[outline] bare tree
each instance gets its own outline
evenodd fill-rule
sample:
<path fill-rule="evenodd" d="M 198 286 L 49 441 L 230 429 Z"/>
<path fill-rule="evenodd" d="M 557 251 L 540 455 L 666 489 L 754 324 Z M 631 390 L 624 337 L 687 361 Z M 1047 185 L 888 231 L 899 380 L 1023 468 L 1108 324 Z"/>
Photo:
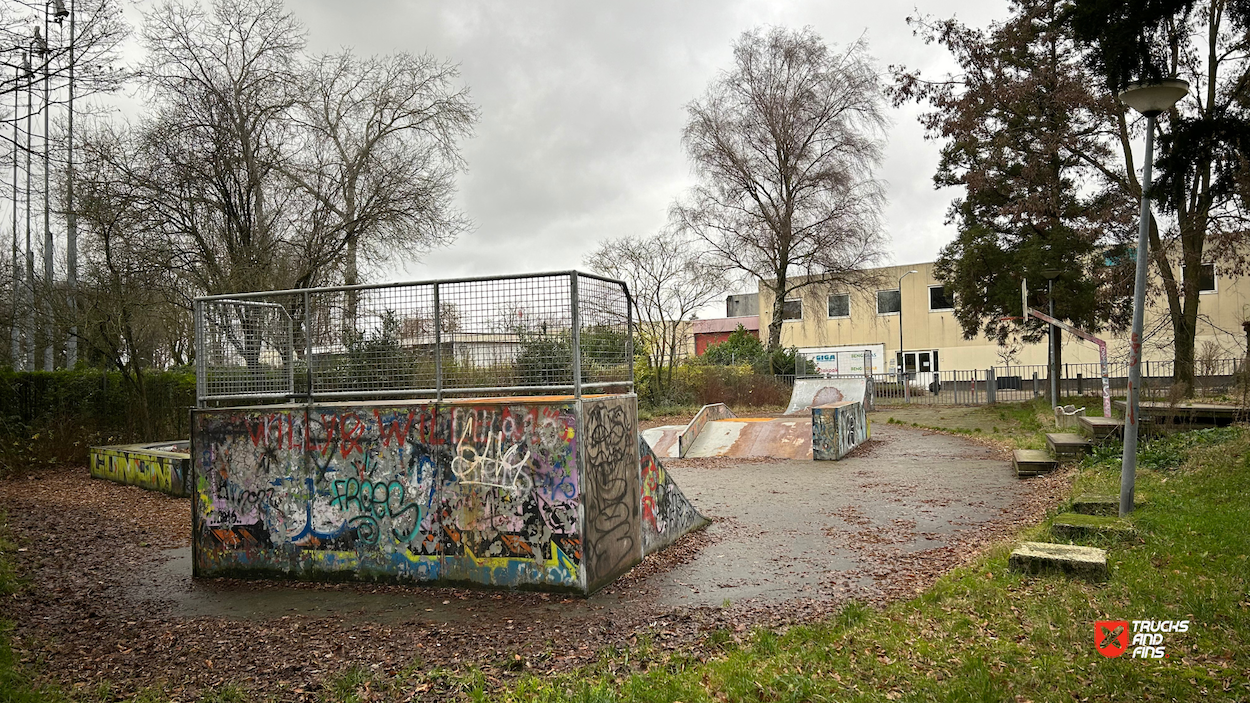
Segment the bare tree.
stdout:
<path fill-rule="evenodd" d="M 463 166 L 455 142 L 470 132 L 476 113 L 464 89 L 455 86 L 456 67 L 425 57 L 401 55 L 364 60 L 345 54 L 311 60 L 304 54 L 303 29 L 277 0 L 213 0 L 207 7 L 170 0 L 147 14 L 143 35 L 148 54 L 141 70 L 153 109 L 124 136 L 125 149 L 95 152 L 111 159 L 115 180 L 130 184 L 139 193 L 147 227 L 162 230 L 172 243 L 171 265 L 186 273 L 189 295 L 359 281 L 357 258 L 375 262 L 394 250 L 418 251 L 449 241 L 467 226 L 451 205 L 455 176 Z"/>
<path fill-rule="evenodd" d="M 677 232 L 663 231 L 653 236 L 636 238 L 627 237 L 606 241 L 585 260 L 586 265 L 599 273 L 625 281 L 634 297 L 640 323 L 638 332 L 650 362 L 657 371 L 656 397 L 663 398 L 671 388 L 674 370 L 682 355 L 686 339 L 686 325 L 700 308 L 714 300 L 725 291 L 725 280 L 719 269 L 709 265 L 696 242 Z"/>
<path fill-rule="evenodd" d="M 317 59 L 305 70 L 305 84 L 295 110 L 295 124 L 305 142 L 285 172 L 312 202 L 305 212 L 312 243 L 308 254 L 326 259 L 323 266 L 344 254 L 344 282 L 350 286 L 359 282 L 358 258 L 370 260 L 397 249 L 421 251 L 448 242 L 467 228 L 467 221 L 452 205 L 455 175 L 465 166 L 457 150 L 457 140 L 471 135 L 477 112 L 464 88 L 457 84 L 458 67 L 426 55 L 399 54 L 362 60 L 346 52 Z"/>
<path fill-rule="evenodd" d="M 118 181 L 108 165 L 116 159 L 106 154 L 90 153 L 84 168 L 75 173 L 78 189 L 76 207 L 84 235 L 82 281 L 72 306 L 65 297 L 57 297 L 56 317 L 75 326 L 85 360 L 116 368 L 139 401 L 140 423 L 146 433 L 152 429 L 147 400 L 146 372 L 153 368 L 163 368 L 188 362 L 184 340 L 190 314 L 179 293 L 180 279 L 177 271 L 157 263 L 170 260 L 170 244 L 160 231 L 146 227 L 142 192 L 125 181 Z M 127 148 L 119 132 L 100 128 L 87 143 L 88 150 L 114 152 Z"/>
<path fill-rule="evenodd" d="M 709 244 L 721 265 L 761 279 L 774 296 L 767 343 L 770 351 L 780 348 L 783 303 L 788 294 L 811 285 L 863 284 L 863 269 L 883 257 L 883 241 L 878 218 L 884 203 L 883 187 L 872 175 L 881 158 L 885 120 L 880 82 L 863 40 L 836 54 L 809 28 L 798 31 L 775 28 L 744 33 L 734 45 L 735 66 L 715 79 L 702 99 L 690 103 L 683 141 L 699 181 L 689 198 L 674 207 L 677 219 Z"/>

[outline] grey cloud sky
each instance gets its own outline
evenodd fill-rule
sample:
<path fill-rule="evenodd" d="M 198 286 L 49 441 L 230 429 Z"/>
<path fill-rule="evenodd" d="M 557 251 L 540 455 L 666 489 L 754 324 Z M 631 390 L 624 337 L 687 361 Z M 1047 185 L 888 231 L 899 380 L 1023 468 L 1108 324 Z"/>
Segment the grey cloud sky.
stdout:
<path fill-rule="evenodd" d="M 482 115 L 475 138 L 462 145 L 470 171 L 459 180 L 459 203 L 477 227 L 452 246 L 427 254 L 421 261 L 398 261 L 380 276 L 391 279 L 499 274 L 580 267 L 582 258 L 604 238 L 651 233 L 664 224 L 669 205 L 692 181 L 680 144 L 685 104 L 702 94 L 712 77 L 731 63 L 731 43 L 743 31 L 761 25 L 811 26 L 829 43 L 843 47 L 865 33 L 881 69 L 893 63 L 939 72 L 950 65 L 945 53 L 914 38 L 904 19 L 915 11 L 912 1 L 844 2 L 739 0 L 733 3 L 709 0 L 600 3 L 568 0 L 430 2 L 306 0 L 288 5 L 308 27 L 310 50 L 331 52 L 347 46 L 361 54 L 428 51 L 458 64 Z M 937 160 L 937 145 L 925 142 L 913 107 L 893 111 L 888 150 L 879 176 L 888 182 L 887 231 L 896 263 L 930 260 L 952 234 L 942 223 L 952 192 L 934 192 L 931 179 Z M 927 3 L 922 11 L 940 17 L 955 15 L 978 26 L 1005 12 L 1005 3 L 979 1 Z"/>

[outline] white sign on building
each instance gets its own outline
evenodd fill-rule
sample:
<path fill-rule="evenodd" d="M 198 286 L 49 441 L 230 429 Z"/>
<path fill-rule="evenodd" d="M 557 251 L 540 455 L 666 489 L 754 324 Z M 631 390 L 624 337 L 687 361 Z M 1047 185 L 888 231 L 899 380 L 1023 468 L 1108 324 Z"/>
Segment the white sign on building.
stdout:
<path fill-rule="evenodd" d="M 867 366 L 873 374 L 885 373 L 885 364 L 884 345 L 879 345 L 809 348 L 799 350 L 799 354 L 810 361 L 815 367 L 815 373 L 827 376 L 865 375 Z"/>

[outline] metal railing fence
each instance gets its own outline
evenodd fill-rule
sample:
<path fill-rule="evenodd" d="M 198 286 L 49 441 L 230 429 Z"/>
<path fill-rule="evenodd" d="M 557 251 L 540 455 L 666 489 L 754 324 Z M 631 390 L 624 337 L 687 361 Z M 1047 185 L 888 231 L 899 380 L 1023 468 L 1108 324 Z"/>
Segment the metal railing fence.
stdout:
<path fill-rule="evenodd" d="M 906 387 L 896 372 L 872 374 L 876 404 L 885 406 L 907 404 L 948 405 L 976 405 L 997 402 L 1020 402 L 1047 396 L 1049 385 L 1047 365 L 1006 365 L 983 369 L 907 373 Z M 1195 371 L 1195 385 L 1199 396 L 1233 392 L 1239 382 L 1243 359 L 1198 360 Z M 1100 396 L 1102 392 L 1100 364 L 1094 363 L 1064 364 L 1057 384 L 1061 396 L 1081 395 Z M 1142 400 L 1167 401 L 1173 384 L 1173 361 L 1142 361 Z M 1112 362 L 1108 369 L 1110 390 L 1113 397 L 1124 397 L 1127 388 L 1128 362 Z"/>
<path fill-rule="evenodd" d="M 201 297 L 195 300 L 197 398 L 200 405 L 229 401 L 301 401 L 382 398 L 436 398 L 459 394 L 531 394 L 633 389 L 633 304 L 624 282 L 575 271 L 523 275 L 274 291 Z"/>

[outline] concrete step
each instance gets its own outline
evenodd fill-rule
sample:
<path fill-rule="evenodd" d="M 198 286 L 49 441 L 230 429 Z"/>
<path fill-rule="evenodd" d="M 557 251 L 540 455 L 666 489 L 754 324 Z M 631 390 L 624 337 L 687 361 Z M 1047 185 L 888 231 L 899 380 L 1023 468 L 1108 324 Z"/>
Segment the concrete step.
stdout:
<path fill-rule="evenodd" d="M 1119 495 L 1083 495 L 1076 498 L 1073 502 L 1072 511 L 1079 514 L 1101 516 L 1118 516 L 1119 508 Z"/>
<path fill-rule="evenodd" d="M 1099 581 L 1108 579 L 1108 570 L 1105 550 L 1091 547 L 1071 545 L 1034 542 L 1024 542 L 1010 555 L 1009 566 L 1011 570 L 1030 574 L 1059 573 L 1093 581 Z"/>
<path fill-rule="evenodd" d="M 1110 438 L 1122 437 L 1124 420 L 1117 418 L 1108 418 L 1100 417 L 1078 417 L 1078 424 L 1083 434 L 1096 442 L 1101 442 Z"/>
<path fill-rule="evenodd" d="M 1105 537 L 1124 538 L 1130 536 L 1134 533 L 1134 528 L 1127 522 L 1117 517 L 1104 516 L 1075 513 L 1064 513 L 1057 516 L 1052 522 L 1052 532 L 1057 538 L 1073 540 L 1095 537 Z"/>
<path fill-rule="evenodd" d="M 1047 452 L 1039 450 L 1028 450 L 1018 449 L 1013 452 L 1012 466 L 1019 478 L 1036 476 L 1051 472 L 1058 466 L 1058 462 Z"/>
<path fill-rule="evenodd" d="M 1046 437 L 1048 450 L 1059 459 L 1079 459 L 1091 451 L 1092 442 L 1084 436 L 1073 433 L 1047 433 Z"/>

